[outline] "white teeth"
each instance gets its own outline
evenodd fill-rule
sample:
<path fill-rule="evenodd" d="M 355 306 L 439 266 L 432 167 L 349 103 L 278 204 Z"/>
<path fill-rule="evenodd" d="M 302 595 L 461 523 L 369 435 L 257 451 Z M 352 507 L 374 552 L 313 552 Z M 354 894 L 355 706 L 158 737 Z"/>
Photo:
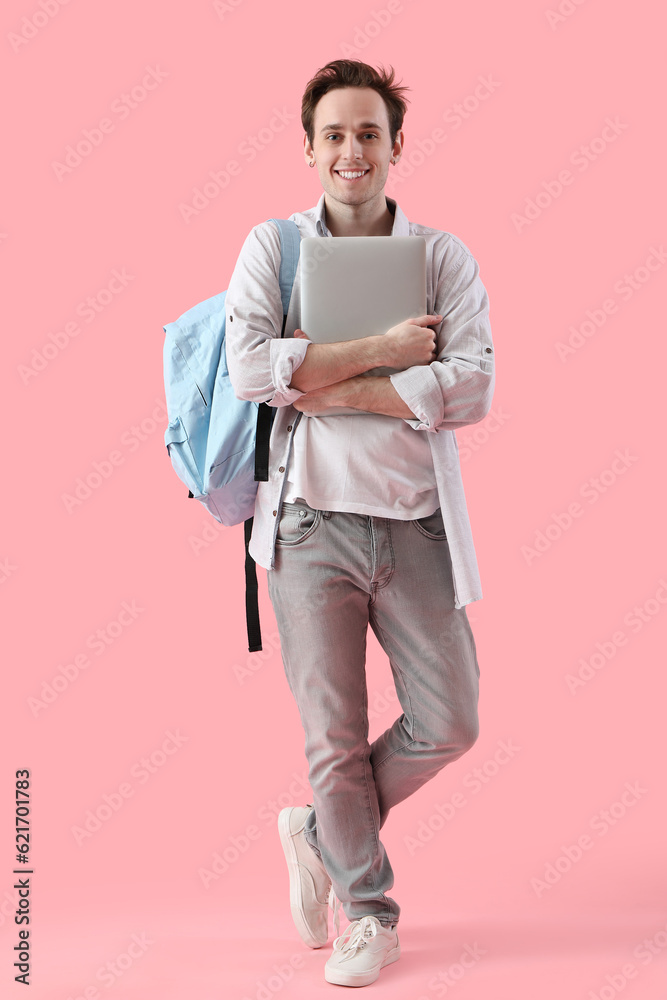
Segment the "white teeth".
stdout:
<path fill-rule="evenodd" d="M 364 175 L 368 171 L 359 171 L 355 172 L 351 171 L 337 171 L 339 175 L 346 179 L 353 179 Z"/>

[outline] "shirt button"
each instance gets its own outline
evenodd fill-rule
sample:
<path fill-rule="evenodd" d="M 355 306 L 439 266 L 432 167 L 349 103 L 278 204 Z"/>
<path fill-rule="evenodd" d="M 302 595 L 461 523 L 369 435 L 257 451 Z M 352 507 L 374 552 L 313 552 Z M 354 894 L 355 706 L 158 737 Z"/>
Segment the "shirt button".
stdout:
<path fill-rule="evenodd" d="M 233 317 L 231 314 L 229 317 L 229 321 L 231 322 L 233 321 Z"/>
<path fill-rule="evenodd" d="M 292 428 L 292 425 L 289 425 L 287 428 L 287 432 L 291 432 Z"/>
<path fill-rule="evenodd" d="M 492 353 L 492 349 L 488 347 L 485 350 L 486 353 Z"/>
<path fill-rule="evenodd" d="M 286 470 L 285 469 L 282 465 L 280 468 L 279 466 L 279 472 L 282 473 Z"/>
<path fill-rule="evenodd" d="M 273 510 L 273 516 L 277 516 L 277 510 Z"/>

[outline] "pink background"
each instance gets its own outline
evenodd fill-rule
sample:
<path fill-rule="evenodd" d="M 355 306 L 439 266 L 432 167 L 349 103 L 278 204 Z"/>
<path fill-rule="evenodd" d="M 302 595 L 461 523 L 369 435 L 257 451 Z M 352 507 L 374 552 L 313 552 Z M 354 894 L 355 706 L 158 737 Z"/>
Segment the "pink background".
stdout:
<path fill-rule="evenodd" d="M 289 915 L 286 871 L 272 816 L 281 805 L 308 801 L 302 729 L 283 672 L 263 570 L 260 574 L 265 653 L 249 658 L 244 633 L 242 528 L 220 529 L 201 505 L 187 501 L 163 445 L 162 325 L 226 286 L 242 242 L 253 224 L 315 205 L 322 189 L 303 159 L 299 113 L 302 90 L 317 68 L 344 55 L 394 67 L 410 91 L 402 178 L 386 188 L 412 220 L 453 232 L 471 248 L 489 293 L 498 364 L 494 407 L 483 423 L 457 432 L 485 599 L 468 607 L 481 667 L 481 738 L 470 752 L 394 811 L 383 833 L 396 876 L 404 957 L 368 989 L 385 998 L 499 1000 L 667 997 L 664 764 L 666 559 L 664 517 L 663 319 L 667 229 L 664 208 L 664 19 L 650 0 L 570 2 L 531 2 L 443 4 L 434 0 L 273 4 L 265 0 L 188 3 L 100 3 L 10 0 L 3 7 L 4 178 L 0 244 L 6 296 L 1 394 L 4 412 L 0 599 L 5 647 L 0 810 L 0 993 L 25 996 L 14 980 L 14 771 L 31 769 L 32 998 L 108 997 L 131 1000 L 333 996 L 321 973 L 326 954 L 302 946 Z M 372 737 L 392 722 L 397 709 L 388 665 L 372 643 L 369 661 Z M 179 208 L 232 159 L 243 169 L 187 224 Z M 54 165 L 104 119 L 110 124 L 80 163 L 58 177 Z M 68 510 L 66 499 L 96 468 L 105 472 L 89 495 Z M 199 869 L 211 869 L 216 852 L 231 862 L 205 889 Z M 87 838 L 76 832 L 97 809 L 105 819 Z M 572 351 L 562 361 L 557 348 L 585 325 Z M 157 67 L 131 108 L 121 102 Z M 244 143 L 259 132 L 262 147 L 251 161 Z M 515 223 L 541 191 L 532 222 Z M 52 700 L 36 707 L 68 663 Z M 567 680 L 579 671 L 589 678 L 571 690 Z M 276 108 L 289 120 L 276 131 Z"/>

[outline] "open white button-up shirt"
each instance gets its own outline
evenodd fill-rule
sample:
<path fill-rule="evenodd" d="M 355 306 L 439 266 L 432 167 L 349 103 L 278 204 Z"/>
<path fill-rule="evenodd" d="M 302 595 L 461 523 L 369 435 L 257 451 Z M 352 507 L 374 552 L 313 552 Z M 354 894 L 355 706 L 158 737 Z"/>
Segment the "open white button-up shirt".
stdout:
<path fill-rule="evenodd" d="M 427 313 L 444 316 L 435 330 L 438 349 L 437 360 L 428 365 L 415 366 L 390 376 L 393 387 L 417 417 L 406 421 L 415 431 L 427 433 L 446 534 L 451 554 L 456 608 L 483 598 L 462 480 L 455 429 L 484 419 L 490 408 L 496 379 L 487 292 L 479 277 L 479 266 L 466 246 L 452 234 L 410 222 L 395 201 L 387 197 L 388 208 L 394 213 L 393 236 L 421 235 L 426 238 L 427 266 Z M 272 427 L 268 481 L 258 485 L 250 553 L 259 565 L 273 570 L 278 520 L 289 469 L 295 430 L 303 415 L 291 405 L 302 393 L 289 387 L 293 373 L 304 359 L 310 340 L 293 338 L 294 330 L 300 327 L 300 268 L 297 269 L 283 340 L 280 335 L 283 317 L 278 277 L 280 265 L 280 235 L 275 224 L 267 221 L 252 228 L 242 247 L 226 294 L 226 355 L 232 385 L 238 398 L 267 402 L 278 408 Z M 303 236 L 332 237 L 325 223 L 325 198 L 323 193 L 316 207 L 290 216 Z"/>

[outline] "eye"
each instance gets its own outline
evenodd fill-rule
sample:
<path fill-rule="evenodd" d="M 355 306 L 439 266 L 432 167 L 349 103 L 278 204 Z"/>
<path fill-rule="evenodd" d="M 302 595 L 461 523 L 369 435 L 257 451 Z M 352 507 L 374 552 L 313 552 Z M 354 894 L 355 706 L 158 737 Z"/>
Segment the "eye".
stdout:
<path fill-rule="evenodd" d="M 365 133 L 364 136 L 365 139 L 370 137 L 372 139 L 376 139 L 378 138 L 377 134 L 373 133 Z M 330 133 L 325 136 L 327 140 L 333 137 L 335 138 L 339 138 L 339 134 L 335 133 Z"/>

